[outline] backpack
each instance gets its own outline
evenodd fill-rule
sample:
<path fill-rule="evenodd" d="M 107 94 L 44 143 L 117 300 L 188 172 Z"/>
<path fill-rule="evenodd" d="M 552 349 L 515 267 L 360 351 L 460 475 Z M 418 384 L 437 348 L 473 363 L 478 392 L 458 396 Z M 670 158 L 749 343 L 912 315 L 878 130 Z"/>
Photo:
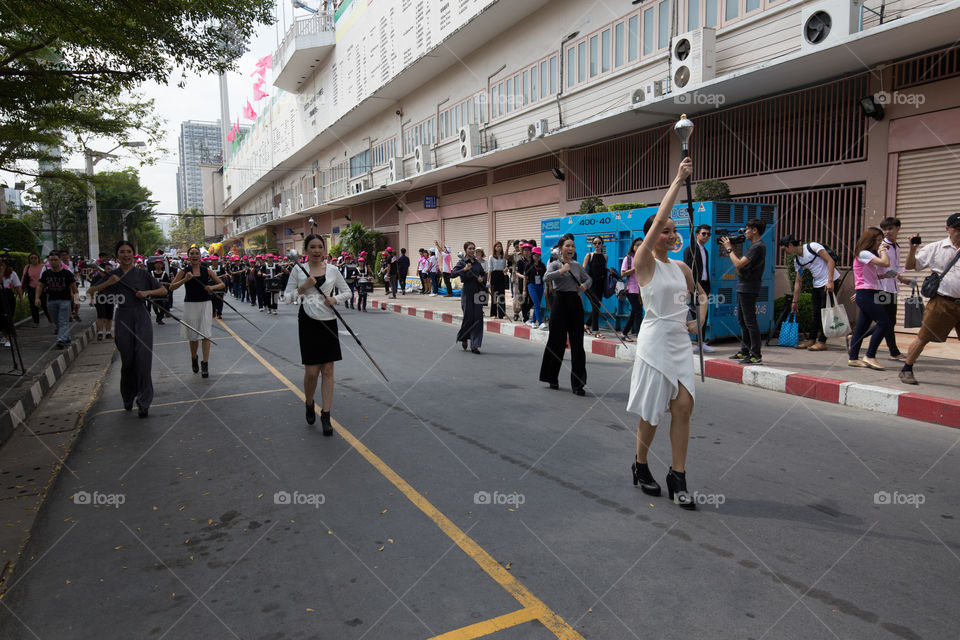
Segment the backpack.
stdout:
<path fill-rule="evenodd" d="M 795 260 L 802 267 L 806 267 L 819 257 L 818 253 L 812 251 L 810 244 L 809 242 L 804 248 L 813 255 L 813 258 L 805 263 Z M 822 245 L 827 252 L 829 257 L 834 261 L 836 269 L 839 264 L 839 258 L 835 251 L 828 247 Z"/>

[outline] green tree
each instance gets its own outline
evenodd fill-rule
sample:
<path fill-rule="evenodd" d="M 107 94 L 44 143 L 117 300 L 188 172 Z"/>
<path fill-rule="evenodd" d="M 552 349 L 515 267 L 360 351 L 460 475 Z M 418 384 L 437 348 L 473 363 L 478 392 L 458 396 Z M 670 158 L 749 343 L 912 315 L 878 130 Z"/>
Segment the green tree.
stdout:
<path fill-rule="evenodd" d="M 217 73 L 231 69 L 258 25 L 273 23 L 273 0 L 219 0 L 215 2 L 176 0 L 131 3 L 124 0 L 58 0 L 7 0 L 0 4 L 0 168 L 16 169 L 20 160 L 50 160 L 49 150 L 58 147 L 72 152 L 78 137 L 87 133 L 123 143 L 129 130 L 139 128 L 154 105 L 133 93 L 146 81 L 167 84 L 175 68 L 182 69 L 179 81 L 182 87 L 188 73 Z"/>
<path fill-rule="evenodd" d="M 387 239 L 384 233 L 365 227 L 361 222 L 354 222 L 338 236 L 338 246 L 356 256 L 362 251 L 366 251 L 372 255 L 386 248 L 387 244 Z"/>
<path fill-rule="evenodd" d="M 183 212 L 176 217 L 170 231 L 170 241 L 173 246 L 184 249 L 188 248 L 192 245 L 203 246 L 204 242 L 204 232 L 203 213 L 198 208 L 194 207 L 187 211 Z"/>
<path fill-rule="evenodd" d="M 579 209 L 579 215 L 591 214 L 601 210 L 600 207 L 604 206 L 602 199 L 595 197 L 588 197 L 581 202 Z M 604 211 L 607 209 L 601 209 Z"/>
<path fill-rule="evenodd" d="M 695 201 L 726 201 L 730 199 L 731 195 L 729 186 L 726 182 L 711 179 L 700 181 L 695 188 Z"/>

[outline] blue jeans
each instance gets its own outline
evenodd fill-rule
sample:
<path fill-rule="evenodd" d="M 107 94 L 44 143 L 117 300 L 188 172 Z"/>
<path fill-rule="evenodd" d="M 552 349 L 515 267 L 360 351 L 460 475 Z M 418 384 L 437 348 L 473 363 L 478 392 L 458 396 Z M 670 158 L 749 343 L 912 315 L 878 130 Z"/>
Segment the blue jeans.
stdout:
<path fill-rule="evenodd" d="M 541 300 L 543 296 L 544 288 L 544 284 L 528 284 L 527 286 L 529 295 L 532 303 L 532 321 L 539 326 L 543 321 L 541 313 Z"/>
<path fill-rule="evenodd" d="M 892 325 L 885 308 L 877 302 L 876 297 L 879 292 L 871 289 L 857 289 L 856 294 L 856 303 L 860 311 L 854 332 L 850 339 L 850 349 L 848 355 L 850 360 L 858 360 L 862 340 L 872 322 L 876 323 L 877 327 L 872 336 L 867 348 L 866 357 L 871 359 L 875 357 L 880 344 L 889 331 Z"/>
<path fill-rule="evenodd" d="M 72 307 L 72 300 L 54 300 L 48 299 L 47 305 L 50 313 L 56 324 L 58 334 L 57 341 L 65 344 L 70 342 L 69 324 L 70 320 L 70 314 Z"/>

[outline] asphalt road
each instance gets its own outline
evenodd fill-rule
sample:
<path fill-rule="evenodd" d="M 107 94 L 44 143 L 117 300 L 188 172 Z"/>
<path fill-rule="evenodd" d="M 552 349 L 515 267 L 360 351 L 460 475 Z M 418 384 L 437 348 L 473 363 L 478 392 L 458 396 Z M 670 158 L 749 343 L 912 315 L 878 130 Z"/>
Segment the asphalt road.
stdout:
<path fill-rule="evenodd" d="M 702 502 L 698 512 L 685 512 L 662 498 L 647 498 L 629 481 L 636 421 L 626 410 L 629 364 L 588 355 L 588 397 L 571 395 L 565 372 L 558 392 L 536 381 L 542 348 L 526 341 L 487 334 L 481 356 L 461 351 L 452 326 L 386 312 L 343 312 L 392 381 L 385 385 L 345 333 L 333 412 L 339 434 L 329 439 L 304 423 L 302 402 L 286 384 L 302 384 L 293 307 L 283 307 L 279 316 L 252 315 L 262 334 L 226 310 L 225 324 L 249 349 L 217 323 L 209 380 L 190 372 L 187 346 L 172 323 L 155 331 L 155 403 L 146 421 L 121 410 L 116 360 L 85 431 L 50 496 L 0 609 L 0 638 L 424 639 L 477 624 L 459 637 L 510 639 L 750 638 L 801 639 L 957 638 L 953 607 L 960 593 L 958 431 L 712 380 L 699 385 L 686 475 Z M 651 467 L 662 484 L 670 460 L 666 424 L 655 442 Z"/>

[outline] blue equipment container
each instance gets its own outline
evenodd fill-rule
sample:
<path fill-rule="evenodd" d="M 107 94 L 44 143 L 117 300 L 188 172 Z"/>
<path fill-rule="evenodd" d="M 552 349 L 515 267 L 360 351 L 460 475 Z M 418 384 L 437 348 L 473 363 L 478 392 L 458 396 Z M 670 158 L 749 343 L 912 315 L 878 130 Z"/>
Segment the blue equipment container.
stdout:
<path fill-rule="evenodd" d="M 710 279 L 712 287 L 704 338 L 710 340 L 741 336 L 736 317 L 737 298 L 735 270 L 725 251 L 718 243 L 718 228 L 733 236 L 752 218 L 762 219 L 766 226 L 762 239 L 767 249 L 760 293 L 757 300 L 757 318 L 761 332 L 770 331 L 774 318 L 774 284 L 777 208 L 774 204 L 739 202 L 710 202 L 694 202 L 693 225 L 706 224 L 712 227 L 712 235 L 706 246 Z M 658 210 L 657 206 L 638 209 L 549 218 L 541 220 L 541 244 L 546 260 L 548 252 L 565 233 L 573 233 L 576 243 L 577 259 L 581 262 L 591 248 L 592 239 L 599 235 L 604 241 L 608 266 L 619 272 L 622 262 L 634 238 L 641 237 L 644 222 Z M 619 302 L 614 295 L 602 301 L 601 323 L 618 331 L 625 322 L 630 310 L 629 301 Z M 672 259 L 682 260 L 683 250 L 690 240 L 686 203 L 677 203 L 670 214 L 680 237 L 679 245 L 669 254 Z M 591 301 L 584 295 L 585 310 L 591 310 Z M 737 254 L 741 256 L 748 243 L 737 247 Z M 616 316 L 616 327 L 611 324 L 611 315 Z"/>

